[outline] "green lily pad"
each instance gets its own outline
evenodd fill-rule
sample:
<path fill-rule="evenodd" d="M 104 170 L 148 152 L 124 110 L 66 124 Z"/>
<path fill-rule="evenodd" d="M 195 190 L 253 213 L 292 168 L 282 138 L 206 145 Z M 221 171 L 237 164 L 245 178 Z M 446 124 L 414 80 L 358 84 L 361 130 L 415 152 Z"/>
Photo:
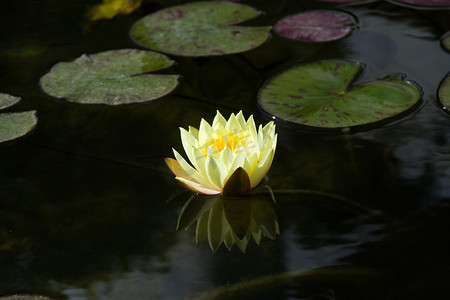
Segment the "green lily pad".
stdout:
<path fill-rule="evenodd" d="M 265 84 L 260 90 L 258 100 L 263 110 L 281 119 L 304 125 L 325 128 L 344 128 L 376 122 L 393 117 L 409 109 L 421 100 L 421 92 L 413 83 L 406 81 L 402 75 L 394 74 L 372 82 L 368 82 L 356 85 L 351 85 L 362 68 L 361 63 L 354 61 L 332 60 L 323 60 L 294 66 L 270 79 Z"/>
<path fill-rule="evenodd" d="M 13 105 L 20 101 L 20 97 L 13 96 L 8 94 L 0 93 L 0 109 L 3 109 Z"/>
<path fill-rule="evenodd" d="M 445 111 L 450 112 L 450 72 L 443 80 L 440 84 L 438 91 L 438 99 L 442 107 Z"/>
<path fill-rule="evenodd" d="M 64 98 L 69 101 L 78 103 L 115 105 L 144 102 L 160 98 L 174 90 L 178 83 L 178 75 L 146 74 L 150 72 L 160 70 L 172 65 L 173 61 L 161 54 L 149 51 L 129 49 L 107 51 L 92 55 L 83 55 L 72 62 L 64 62 L 56 64 L 49 72 L 41 78 L 40 85 L 45 92 L 57 98 Z"/>
<path fill-rule="evenodd" d="M 230 2 L 223 2 L 205 1 L 185 4 L 164 9 L 144 17 L 136 22 L 131 28 L 130 35 L 137 44 L 166 53 L 183 56 L 205 56 L 220 55 L 243 52 L 257 47 L 268 39 L 271 27 L 261 27 L 235 26 L 233 25 L 259 16 L 260 12 L 248 6 Z"/>
<path fill-rule="evenodd" d="M 0 113 L 0 142 L 9 141 L 22 136 L 26 134 L 34 128 L 37 123 L 36 111 L 28 111 L 24 112 L 4 113 Z M 0 109 L 3 109 L 12 105 L 20 101 L 20 98 L 8 94 L 0 93 Z"/>
<path fill-rule="evenodd" d="M 34 128 L 37 122 L 36 111 L 25 111 L 27 112 L 8 113 L 4 113 L 0 114 L 0 142 L 11 140 L 22 136 L 26 134 Z"/>

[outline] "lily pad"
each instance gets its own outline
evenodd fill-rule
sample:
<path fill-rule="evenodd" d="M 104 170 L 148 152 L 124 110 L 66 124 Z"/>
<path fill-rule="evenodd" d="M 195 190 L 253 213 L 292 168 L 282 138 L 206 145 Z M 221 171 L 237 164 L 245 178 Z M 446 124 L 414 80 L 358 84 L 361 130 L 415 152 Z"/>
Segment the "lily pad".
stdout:
<path fill-rule="evenodd" d="M 441 37 L 441 42 L 442 46 L 445 50 L 450 52 L 450 31 L 448 32 Z"/>
<path fill-rule="evenodd" d="M 161 54 L 149 51 L 130 49 L 122 49 L 98 53 L 93 55 L 83 55 L 72 62 L 64 62 L 56 64 L 49 72 L 41 78 L 40 85 L 45 92 L 57 98 L 64 98 L 69 101 L 78 103 L 115 105 L 144 102 L 160 98 L 174 90 L 178 83 L 178 75 L 146 74 L 150 72 L 160 70 L 172 65 L 173 61 Z"/>
<path fill-rule="evenodd" d="M 0 93 L 0 109 L 3 109 L 13 105 L 20 101 L 20 97 L 13 96 L 8 94 Z"/>
<path fill-rule="evenodd" d="M 259 16 L 260 12 L 248 6 L 230 2 L 209 2 L 205 1 L 185 4 L 164 9 L 144 17 L 136 22 L 131 29 L 130 34 L 134 41 L 140 45 L 166 53 L 183 56 L 207 56 L 220 55 L 243 52 L 257 47 L 268 39 L 271 27 L 259 27 L 237 26 L 233 25 Z"/>
<path fill-rule="evenodd" d="M 445 9 L 449 7 L 450 7 L 450 0 L 391 0 L 391 2 L 398 4 L 405 4 L 413 7 L 420 8 L 426 8 Z"/>
<path fill-rule="evenodd" d="M 0 300 L 52 300 L 49 298 L 44 296 L 34 295 L 10 295 L 12 296 L 8 296 L 0 297 Z"/>
<path fill-rule="evenodd" d="M 24 135 L 33 129 L 37 123 L 36 111 L 27 111 L 25 112 L 3 113 L 0 114 L 0 142 L 4 142 L 10 140 L 20 137 Z M 20 98 L 8 94 L 0 93 L 0 109 L 3 109 L 12 105 L 20 101 Z"/>
<path fill-rule="evenodd" d="M 409 109 L 421 100 L 421 92 L 413 83 L 406 81 L 402 75 L 394 74 L 372 82 L 368 82 L 356 85 L 351 85 L 362 68 L 361 63 L 354 61 L 332 60 L 323 60 L 294 66 L 267 81 L 260 91 L 258 99 L 260 107 L 269 113 L 279 118 L 302 125 L 325 128 L 344 128 L 371 123 L 391 118 Z"/>
<path fill-rule="evenodd" d="M 336 40 L 344 37 L 351 33 L 356 26 L 356 20 L 350 15 L 342 12 L 330 11 L 310 11 L 289 16 L 282 19 L 277 22 L 274 29 L 278 34 L 284 37 L 295 40 L 307 42 L 323 42 Z"/>
<path fill-rule="evenodd" d="M 450 72 L 443 80 L 440 85 L 438 91 L 438 99 L 442 107 L 445 111 L 450 112 Z"/>

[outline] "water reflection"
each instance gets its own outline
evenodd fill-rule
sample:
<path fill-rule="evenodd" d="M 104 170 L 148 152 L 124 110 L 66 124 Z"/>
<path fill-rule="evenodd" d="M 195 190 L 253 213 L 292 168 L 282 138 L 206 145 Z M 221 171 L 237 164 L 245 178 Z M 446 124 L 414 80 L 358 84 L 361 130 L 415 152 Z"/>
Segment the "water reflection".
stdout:
<path fill-rule="evenodd" d="M 279 228 L 278 219 L 274 209 L 275 200 L 271 192 L 261 193 L 254 193 L 243 196 L 235 197 L 220 195 L 207 196 L 203 195 L 194 195 L 186 202 L 181 211 L 178 219 L 177 230 L 187 229 L 196 221 L 196 242 L 199 243 L 207 239 L 211 248 L 215 252 L 223 242 L 230 251 L 234 244 L 244 253 L 248 243 L 252 238 L 259 245 L 263 236 L 274 240 L 279 233 Z"/>

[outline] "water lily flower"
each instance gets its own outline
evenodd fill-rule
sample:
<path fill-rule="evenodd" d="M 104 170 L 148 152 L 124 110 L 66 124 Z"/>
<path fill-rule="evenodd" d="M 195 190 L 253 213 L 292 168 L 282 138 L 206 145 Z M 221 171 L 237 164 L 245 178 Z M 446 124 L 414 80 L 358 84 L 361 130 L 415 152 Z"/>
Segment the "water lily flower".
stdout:
<path fill-rule="evenodd" d="M 275 125 L 272 121 L 264 126 L 260 125 L 257 132 L 252 115 L 246 121 L 241 110 L 237 115 L 232 114 L 227 121 L 218 111 L 211 125 L 202 118 L 199 129 L 190 126 L 188 130 L 180 127 L 182 144 L 191 165 L 173 148 L 175 159 L 166 157 L 166 164 L 175 175 L 177 180 L 188 189 L 197 193 L 209 195 L 220 194 L 236 196 L 245 194 L 251 189 L 257 186 L 264 177 L 271 166 L 276 148 L 277 136 L 275 132 Z"/>

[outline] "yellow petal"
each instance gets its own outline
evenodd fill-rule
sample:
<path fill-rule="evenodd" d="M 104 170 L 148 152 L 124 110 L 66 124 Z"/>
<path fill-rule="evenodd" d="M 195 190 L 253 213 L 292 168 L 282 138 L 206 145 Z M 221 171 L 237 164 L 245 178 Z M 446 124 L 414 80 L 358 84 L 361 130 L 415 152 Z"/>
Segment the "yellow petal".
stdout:
<path fill-rule="evenodd" d="M 234 114 L 231 114 L 230 118 L 229 118 L 227 123 L 225 127 L 227 130 L 233 134 L 236 134 L 242 131 L 242 128 L 235 116 Z"/>
<path fill-rule="evenodd" d="M 212 124 L 212 126 L 215 130 L 220 123 L 223 127 L 225 126 L 227 122 L 225 118 L 221 115 L 219 111 L 217 109 L 217 112 Z"/>
<path fill-rule="evenodd" d="M 209 143 L 213 134 L 213 129 L 209 124 L 208 122 L 203 119 L 202 119 L 200 123 L 198 138 L 199 145 L 202 146 Z"/>
<path fill-rule="evenodd" d="M 199 133 L 198 129 L 194 128 L 196 127 L 189 126 L 189 132 L 194 138 L 198 140 L 198 133 Z"/>
<path fill-rule="evenodd" d="M 242 109 L 236 116 L 237 121 L 239 122 L 240 126 L 242 129 L 245 128 L 245 123 L 246 125 L 245 118 L 243 116 L 242 111 Z"/>
<path fill-rule="evenodd" d="M 197 141 L 188 131 L 183 128 L 180 127 L 180 131 L 182 143 L 184 150 L 190 161 L 194 166 L 195 167 L 197 167 L 195 163 L 195 158 L 193 157 L 192 150 L 193 147 L 197 147 L 196 142 L 197 144 Z"/>
<path fill-rule="evenodd" d="M 259 184 L 259 183 L 264 177 L 267 173 L 271 166 L 273 160 L 274 154 L 274 150 L 270 150 L 263 156 L 251 175 L 250 179 L 251 183 L 251 188 L 253 188 Z"/>
<path fill-rule="evenodd" d="M 223 185 L 224 182 L 228 174 L 228 171 L 224 163 L 217 159 L 209 155 L 206 159 L 206 163 L 205 167 L 206 169 L 206 173 L 213 184 L 220 189 L 222 189 Z"/>
<path fill-rule="evenodd" d="M 174 149 L 173 150 L 176 159 L 187 174 L 200 184 L 205 187 L 214 189 L 215 187 L 214 186 L 210 186 L 207 181 L 203 178 L 201 174 L 197 173 L 199 172 L 186 162 L 186 160 Z"/>

